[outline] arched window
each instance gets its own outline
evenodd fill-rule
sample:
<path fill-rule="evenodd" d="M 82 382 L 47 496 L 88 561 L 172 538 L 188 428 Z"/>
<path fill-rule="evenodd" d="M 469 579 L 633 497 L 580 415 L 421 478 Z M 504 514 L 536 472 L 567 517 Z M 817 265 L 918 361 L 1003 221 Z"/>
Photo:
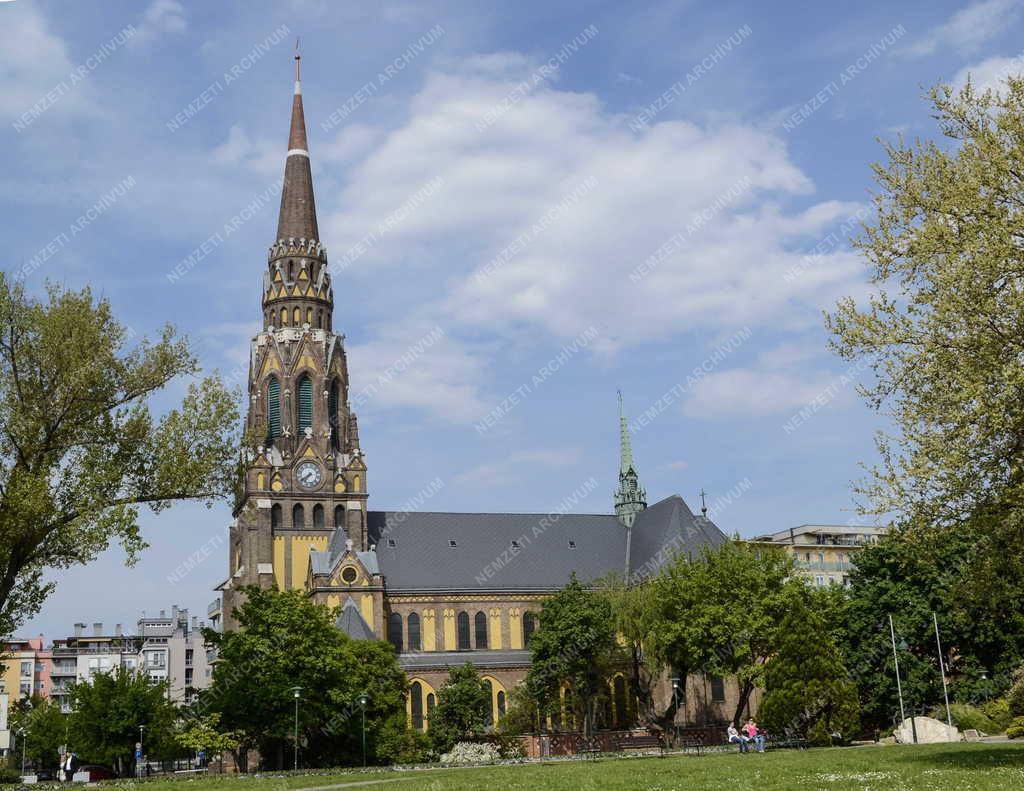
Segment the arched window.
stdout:
<path fill-rule="evenodd" d="M 333 448 L 340 449 L 340 440 L 341 436 L 340 423 L 340 388 L 337 379 L 333 379 L 329 388 L 328 407 L 328 419 L 331 430 L 331 443 Z"/>
<path fill-rule="evenodd" d="M 396 652 L 401 652 L 403 648 L 402 629 L 402 616 L 398 613 L 390 613 L 388 621 L 388 640 L 395 648 Z"/>
<path fill-rule="evenodd" d="M 324 521 L 324 510 L 322 504 L 315 504 L 313 510 L 313 528 L 323 530 L 325 526 Z"/>
<path fill-rule="evenodd" d="M 306 322 L 311 328 L 313 325 L 313 308 L 307 308 L 306 313 Z"/>
<path fill-rule="evenodd" d="M 487 617 L 483 611 L 478 611 L 474 617 L 475 637 L 475 645 L 476 649 L 484 649 L 488 648 Z"/>
<path fill-rule="evenodd" d="M 487 693 L 489 703 L 487 710 L 485 724 L 488 728 L 494 725 L 493 699 L 493 687 L 491 681 L 486 679 L 481 683 Z"/>
<path fill-rule="evenodd" d="M 432 714 L 436 703 L 436 699 L 434 693 L 428 693 L 426 699 L 426 710 L 428 721 Z"/>
<path fill-rule="evenodd" d="M 268 427 L 266 443 L 269 446 L 273 444 L 275 439 L 281 435 L 281 411 L 280 384 L 276 377 L 271 377 L 268 382 L 267 389 L 267 411 Z"/>
<path fill-rule="evenodd" d="M 316 325 L 318 329 L 323 329 L 323 311 L 318 309 L 317 314 Z"/>
<path fill-rule="evenodd" d="M 287 308 L 281 308 L 280 313 L 280 319 L 281 319 L 280 323 L 282 327 L 287 326 L 288 324 L 288 315 Z"/>
<path fill-rule="evenodd" d="M 300 504 L 294 504 L 292 515 L 293 529 L 301 529 L 305 527 L 304 518 L 304 507 Z"/>
<path fill-rule="evenodd" d="M 301 315 L 302 317 L 301 310 L 298 306 L 293 309 L 293 322 L 296 327 L 300 326 L 302 322 Z"/>
<path fill-rule="evenodd" d="M 312 384 L 311 379 L 305 375 L 299 380 L 298 389 L 298 422 L 299 430 L 302 431 L 312 426 L 312 417 L 313 413 L 312 398 Z"/>
<path fill-rule="evenodd" d="M 470 650 L 470 622 L 468 613 L 463 611 L 458 614 L 457 621 L 457 634 L 458 650 Z"/>
<path fill-rule="evenodd" d="M 280 504 L 274 504 L 271 509 L 271 523 L 273 529 L 280 529 L 282 526 L 282 508 Z"/>
<path fill-rule="evenodd" d="M 530 612 L 526 612 L 523 616 L 523 643 L 524 647 L 529 647 L 531 637 L 537 627 L 537 614 Z"/>
<path fill-rule="evenodd" d="M 421 651 L 420 617 L 417 613 L 413 613 L 408 616 L 407 622 L 408 640 L 408 651 Z"/>
<path fill-rule="evenodd" d="M 345 509 L 343 505 L 337 505 L 334 510 L 334 524 L 335 528 L 343 528 L 345 521 L 344 517 Z"/>
<path fill-rule="evenodd" d="M 410 696 L 412 723 L 413 728 L 419 730 L 423 730 L 423 688 L 420 682 L 417 681 L 412 683 L 410 690 Z"/>
<path fill-rule="evenodd" d="M 287 274 L 286 276 L 288 281 L 291 281 L 293 278 L 293 261 L 289 260 L 287 263 Z"/>
<path fill-rule="evenodd" d="M 506 711 L 506 696 L 505 692 L 499 690 L 497 694 L 497 713 L 499 719 L 505 715 Z"/>

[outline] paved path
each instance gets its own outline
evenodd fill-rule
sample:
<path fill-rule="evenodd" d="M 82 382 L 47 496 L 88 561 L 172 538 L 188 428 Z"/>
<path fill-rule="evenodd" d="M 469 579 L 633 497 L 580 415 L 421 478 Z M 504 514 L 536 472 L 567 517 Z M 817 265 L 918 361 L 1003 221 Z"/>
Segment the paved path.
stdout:
<path fill-rule="evenodd" d="M 367 780 L 321 786 L 311 787 L 300 789 L 294 791 L 332 791 L 335 789 L 343 789 L 388 783 L 393 783 L 407 781 L 415 779 L 414 777 L 403 777 L 401 778 L 390 778 L 374 780 Z"/>

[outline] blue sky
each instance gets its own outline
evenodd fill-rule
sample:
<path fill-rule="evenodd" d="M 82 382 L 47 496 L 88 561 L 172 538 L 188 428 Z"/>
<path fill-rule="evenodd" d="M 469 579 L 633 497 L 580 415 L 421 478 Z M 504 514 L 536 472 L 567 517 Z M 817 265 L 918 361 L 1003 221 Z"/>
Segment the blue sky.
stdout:
<path fill-rule="evenodd" d="M 598 485 L 576 510 L 609 512 L 617 468 L 616 389 L 637 422 L 633 450 L 651 502 L 679 492 L 696 511 L 702 487 L 723 530 L 749 536 L 806 522 L 845 522 L 853 518 L 850 484 L 873 457 L 872 433 L 885 425 L 859 402 L 852 385 L 860 376 L 828 353 L 822 315 L 840 296 L 866 294 L 866 270 L 844 239 L 851 220 L 866 209 L 880 139 L 936 135 L 922 92 L 939 81 L 961 82 L 969 70 L 985 85 L 1018 66 L 1022 3 L 1009 0 L 836 4 L 725 2 L 429 3 L 246 2 L 57 3 L 1 2 L 0 199 L 7 224 L 5 269 L 27 271 L 28 288 L 39 291 L 46 279 L 104 294 L 126 324 L 145 336 L 170 321 L 194 340 L 203 365 L 244 386 L 249 339 L 259 326 L 260 279 L 274 231 L 287 136 L 295 37 L 301 36 L 304 96 L 322 238 L 335 265 L 335 328 L 345 332 L 373 509 L 400 508 L 427 492 L 426 509 L 549 511 L 592 477 Z M 59 577 L 57 592 L 23 632 L 65 636 L 77 620 L 132 623 L 140 614 L 179 604 L 202 612 L 227 568 L 223 544 L 230 509 L 182 505 L 143 522 L 151 547 L 134 568 L 125 568 L 119 550 Z M 175 569 L 198 553 L 199 565 L 176 580 Z M 157 404 L 166 407 L 185 390 L 181 381 Z"/>

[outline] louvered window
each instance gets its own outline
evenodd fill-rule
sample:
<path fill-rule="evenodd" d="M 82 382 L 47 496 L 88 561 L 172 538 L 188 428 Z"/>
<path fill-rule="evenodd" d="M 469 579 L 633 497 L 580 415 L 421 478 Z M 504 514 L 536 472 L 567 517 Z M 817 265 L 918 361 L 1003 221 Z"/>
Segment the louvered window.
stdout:
<path fill-rule="evenodd" d="M 280 394 L 280 384 L 276 378 L 271 378 L 268 384 L 267 393 L 268 425 L 268 431 L 267 444 L 272 445 L 275 438 L 279 437 L 281 432 L 280 407 L 281 403 Z"/>
<path fill-rule="evenodd" d="M 299 381 L 298 394 L 298 421 L 300 432 L 312 426 L 312 384 L 310 378 L 305 376 Z"/>
<path fill-rule="evenodd" d="M 340 437 L 341 433 L 340 429 L 339 406 L 340 408 L 339 387 L 337 381 L 333 381 L 329 391 L 328 410 L 329 408 L 329 422 L 332 433 L 332 446 L 336 449 L 340 449 Z"/>

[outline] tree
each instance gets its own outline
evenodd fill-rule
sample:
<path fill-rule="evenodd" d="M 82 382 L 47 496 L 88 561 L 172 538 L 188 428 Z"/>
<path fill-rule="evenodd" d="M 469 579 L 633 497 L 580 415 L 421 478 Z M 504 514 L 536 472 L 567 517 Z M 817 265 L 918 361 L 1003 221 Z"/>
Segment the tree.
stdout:
<path fill-rule="evenodd" d="M 24 729 L 27 734 L 26 743 L 26 755 L 37 772 L 41 770 L 55 771 L 59 762 L 58 748 L 67 743 L 67 722 L 58 705 L 49 699 L 34 696 L 12 704 L 9 721 L 10 730 L 16 733 Z"/>
<path fill-rule="evenodd" d="M 568 687 L 577 721 L 582 721 L 585 738 L 590 738 L 594 730 L 599 705 L 607 696 L 607 681 L 614 669 L 622 665 L 624 658 L 616 640 L 615 623 L 610 603 L 607 598 L 583 586 L 574 574 L 564 588 L 544 602 L 540 614 L 540 627 L 531 637 L 531 665 L 526 682 L 545 713 L 557 713 L 561 703 L 561 690 Z"/>
<path fill-rule="evenodd" d="M 239 737 L 235 732 L 220 730 L 220 714 L 215 712 L 210 714 L 192 717 L 179 721 L 175 739 L 180 746 L 195 753 L 205 752 L 208 757 L 237 749 Z"/>
<path fill-rule="evenodd" d="M 438 700 L 429 721 L 429 736 L 435 752 L 441 753 L 448 752 L 456 742 L 477 738 L 485 732 L 492 705 L 491 694 L 472 663 L 450 669 L 448 678 L 438 690 Z"/>
<path fill-rule="evenodd" d="M 977 703 L 1003 688 L 987 689 L 982 672 L 998 680 L 1006 679 L 1024 657 L 1024 616 L 1013 606 L 1002 607 L 973 596 L 972 574 L 966 572 L 977 556 L 976 531 L 969 524 L 955 530 L 922 532 L 893 529 L 883 540 L 857 553 L 844 610 L 835 620 L 846 628 L 840 643 L 848 667 L 855 672 L 865 724 L 881 728 L 891 726 L 898 707 L 888 615 L 893 616 L 898 644 L 907 644 L 899 653 L 905 703 L 917 709 L 942 703 L 943 695 L 934 631 L 933 612 L 938 616 L 945 662 L 954 700 Z"/>
<path fill-rule="evenodd" d="M 654 605 L 657 600 L 653 594 L 654 583 L 646 579 L 631 585 L 618 575 L 614 575 L 601 581 L 600 590 L 607 598 L 613 614 L 615 629 L 628 654 L 630 692 L 639 705 L 640 717 L 649 717 L 653 712 L 653 686 L 655 675 L 664 663 L 651 662 L 655 653 L 648 649 L 658 645 Z"/>
<path fill-rule="evenodd" d="M 177 717 L 176 707 L 167 698 L 167 682 L 154 682 L 143 672 L 119 668 L 111 673 L 97 673 L 90 680 L 76 683 L 70 689 L 72 712 L 68 723 L 69 747 L 89 762 L 105 764 L 114 767 L 119 776 L 125 776 L 132 764 L 135 745 L 140 737 L 140 726 L 144 728 L 144 749 L 147 756 L 160 758 L 172 756 L 177 746 L 173 739 L 174 723 Z"/>
<path fill-rule="evenodd" d="M 768 730 L 780 733 L 793 731 L 817 744 L 830 744 L 835 733 L 848 740 L 857 732 L 859 724 L 859 710 L 856 687 L 845 666 L 838 648 L 829 633 L 828 620 L 818 605 L 821 599 L 808 590 L 804 596 L 794 595 L 790 609 L 779 624 L 775 641 L 776 649 L 767 663 L 765 674 L 765 693 L 759 708 L 759 716 Z"/>
<path fill-rule="evenodd" d="M 89 562 L 114 541 L 121 542 L 131 562 L 145 545 L 139 533 L 138 512 L 143 504 L 158 512 L 177 500 L 196 499 L 209 503 L 231 491 L 236 476 L 238 400 L 213 377 L 191 385 L 181 405 L 154 421 L 147 403 L 176 377 L 196 375 L 197 365 L 185 342 L 168 326 L 156 342 L 143 340 L 131 346 L 132 332 L 113 317 L 108 300 L 95 300 L 89 290 L 72 291 L 49 285 L 45 302 L 27 296 L 23 287 L 0 273 L 0 590 L 0 635 L 8 634 L 37 610 L 56 584 L 45 580 L 46 572 Z"/>
<path fill-rule="evenodd" d="M 1024 200 L 1024 80 L 1012 77 L 997 91 L 978 93 L 970 83 L 958 91 L 942 85 L 929 92 L 935 115 L 949 146 L 929 141 L 886 145 L 887 163 L 873 166 L 880 192 L 874 197 L 874 216 L 854 243 L 870 266 L 871 294 L 862 306 L 847 297 L 827 319 L 834 349 L 842 358 L 869 368 L 874 377 L 859 387 L 871 408 L 887 413 L 895 433 L 879 435 L 880 463 L 859 487 L 864 511 L 892 514 L 909 529 L 919 532 L 974 524 L 984 538 L 978 545 L 996 568 L 1014 568 L 1014 579 L 1024 578 L 1020 553 L 1000 550 L 1019 546 L 1024 536 L 1024 357 L 1024 229 L 1020 218 Z"/>
<path fill-rule="evenodd" d="M 364 693 L 368 698 L 365 713 L 369 757 L 374 759 L 377 741 L 387 720 L 399 713 L 404 717 L 407 682 L 390 644 L 379 641 L 353 641 L 335 626 L 336 610 L 314 603 L 302 592 L 250 587 L 242 589 L 246 601 L 233 612 L 240 625 L 239 630 L 219 633 L 208 630 L 204 635 L 219 651 L 210 688 L 201 694 L 192 714 L 219 712 L 223 726 L 236 732 L 238 740 L 235 756 L 239 767 L 246 769 L 248 750 L 258 748 L 267 766 L 290 766 L 295 710 L 294 686 L 301 687 L 298 709 L 302 764 L 361 762 L 361 725 L 363 710 L 358 700 Z"/>
<path fill-rule="evenodd" d="M 754 689 L 763 685 L 765 664 L 773 652 L 777 626 L 786 610 L 793 590 L 802 584 L 790 579 L 792 564 L 780 550 L 730 541 L 715 549 L 705 548 L 699 560 L 692 561 L 685 555 L 676 556 L 663 570 L 664 581 L 656 585 L 658 621 L 655 629 L 660 653 L 685 677 L 686 672 L 694 668 L 713 675 L 734 677 L 739 685 L 739 693 L 732 719 L 737 725 Z"/>

